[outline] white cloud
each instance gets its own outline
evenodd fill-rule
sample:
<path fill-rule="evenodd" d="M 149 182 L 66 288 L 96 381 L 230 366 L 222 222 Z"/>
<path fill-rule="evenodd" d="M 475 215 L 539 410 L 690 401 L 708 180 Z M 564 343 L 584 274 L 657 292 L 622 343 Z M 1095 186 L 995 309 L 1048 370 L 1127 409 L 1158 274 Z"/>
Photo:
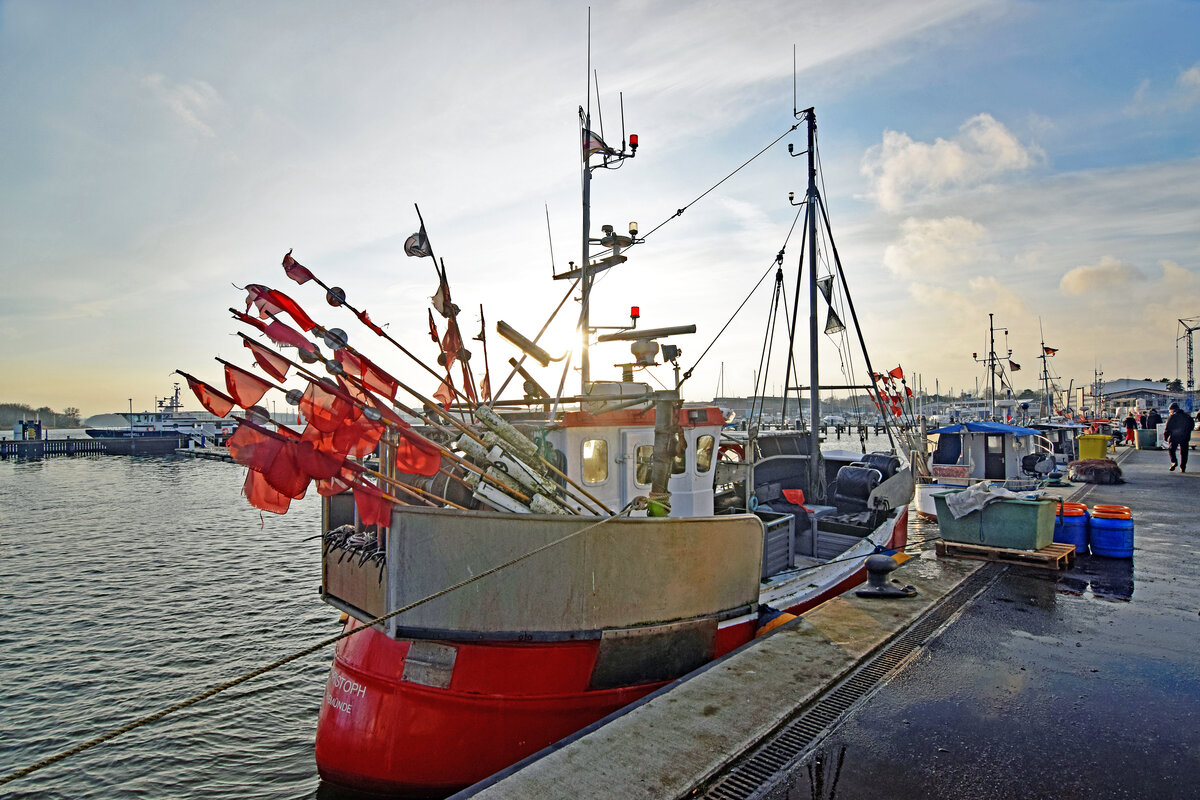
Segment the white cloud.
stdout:
<path fill-rule="evenodd" d="M 895 274 L 905 277 L 929 277 L 946 275 L 986 260 L 987 231 L 982 225 L 960 216 L 952 216 L 939 219 L 906 219 L 901 225 L 902 239 L 897 243 L 886 246 L 883 257 L 884 264 Z"/>
<path fill-rule="evenodd" d="M 1187 111 L 1200 103 L 1200 61 L 1179 74 L 1173 86 L 1161 94 L 1154 93 L 1151 79 L 1144 79 L 1138 86 L 1130 102 L 1124 109 L 1127 116 L 1148 116 Z"/>
<path fill-rule="evenodd" d="M 140 84 L 150 91 L 154 97 L 189 127 L 207 137 L 215 136 L 213 129 L 202 118 L 212 112 L 221 102 L 221 97 L 213 86 L 203 80 L 191 80 L 180 83 L 172 83 L 163 74 L 156 73 L 145 76 Z"/>
<path fill-rule="evenodd" d="M 1142 278 L 1142 273 L 1133 265 L 1106 254 L 1098 264 L 1079 266 L 1066 273 L 1060 281 L 1060 289 L 1067 294 L 1076 295 L 1122 288 Z"/>
<path fill-rule="evenodd" d="M 881 144 L 871 147 L 862 159 L 861 172 L 871 181 L 874 198 L 884 210 L 895 211 L 909 201 L 949 191 L 973 187 L 1008 172 L 1027 170 L 1040 156 L 1040 151 L 1022 144 L 1008 128 L 988 114 L 982 113 L 967 120 L 953 139 L 936 139 L 932 144 L 915 141 L 904 132 L 885 130 Z"/>

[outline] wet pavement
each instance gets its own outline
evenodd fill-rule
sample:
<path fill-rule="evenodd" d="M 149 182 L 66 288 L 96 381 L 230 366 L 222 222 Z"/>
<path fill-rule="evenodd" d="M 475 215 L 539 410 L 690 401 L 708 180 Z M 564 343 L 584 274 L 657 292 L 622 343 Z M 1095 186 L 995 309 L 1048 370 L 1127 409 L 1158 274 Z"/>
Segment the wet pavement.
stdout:
<path fill-rule="evenodd" d="M 1088 487 L 1079 501 L 1130 506 L 1136 523 L 1133 560 L 1082 556 L 1065 572 L 1007 565 L 998 579 L 897 674 L 840 723 L 799 768 L 764 794 L 772 799 L 1003 798 L 1155 798 L 1200 798 L 1200 578 L 1200 475 L 1170 473 L 1165 452 L 1125 450 L 1120 456 L 1126 484 Z"/>

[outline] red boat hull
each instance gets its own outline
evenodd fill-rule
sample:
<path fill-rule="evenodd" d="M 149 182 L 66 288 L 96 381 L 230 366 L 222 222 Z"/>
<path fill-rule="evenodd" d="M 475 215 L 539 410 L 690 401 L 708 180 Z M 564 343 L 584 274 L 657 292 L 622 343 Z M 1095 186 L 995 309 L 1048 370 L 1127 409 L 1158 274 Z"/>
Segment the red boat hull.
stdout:
<path fill-rule="evenodd" d="M 319 773 L 327 781 L 363 790 L 414 796 L 447 795 L 497 772 L 665 685 L 669 680 L 605 689 L 589 689 L 599 649 L 598 640 L 542 642 L 438 642 L 433 645 L 454 654 L 440 669 L 406 670 L 414 643 L 370 629 L 339 642 L 317 725 L 316 756 Z M 718 658 L 751 640 L 758 623 L 751 618 L 719 629 L 713 648 Z M 866 570 L 860 570 L 785 610 L 797 615 L 863 582 Z M 907 532 L 907 509 L 896 518 L 888 547 L 903 549 Z M 359 621 L 349 617 L 347 627 L 359 627 Z"/>
<path fill-rule="evenodd" d="M 482 779 L 567 736 L 666 684 L 662 681 L 614 689 L 588 690 L 598 647 L 597 641 L 538 643 L 451 643 L 457 651 L 448 688 L 423 685 L 404 678 L 411 641 L 395 640 L 375 630 L 366 630 L 339 643 L 320 713 L 316 741 L 316 759 L 320 775 L 325 780 L 363 790 L 412 795 L 444 795 Z M 735 648 L 753 636 L 753 621 L 721 629 L 716 644 L 721 655 Z M 357 627 L 353 617 L 346 624 Z"/>

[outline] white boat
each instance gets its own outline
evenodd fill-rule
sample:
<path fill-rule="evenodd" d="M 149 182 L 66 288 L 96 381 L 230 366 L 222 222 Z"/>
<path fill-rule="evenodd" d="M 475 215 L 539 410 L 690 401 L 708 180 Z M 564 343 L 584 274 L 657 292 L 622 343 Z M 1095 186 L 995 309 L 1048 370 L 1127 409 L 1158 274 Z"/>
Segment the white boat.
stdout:
<path fill-rule="evenodd" d="M 157 400 L 155 411 L 131 412 L 121 412 L 120 416 L 127 420 L 128 426 L 109 428 L 88 428 L 84 431 L 89 437 L 98 439 L 184 436 L 199 444 L 219 444 L 232 435 L 236 427 L 234 421 L 218 418 L 204 419 L 183 410 L 180 384 L 175 382 L 172 396 Z"/>
<path fill-rule="evenodd" d="M 919 516 L 936 520 L 935 494 L 954 489 L 964 489 L 975 483 L 987 482 L 1015 491 L 1033 491 L 1051 473 L 1057 470 L 1057 464 L 1051 443 L 1036 429 L 993 422 L 965 422 L 930 430 L 929 477 L 918 480 L 915 491 L 915 511 Z"/>

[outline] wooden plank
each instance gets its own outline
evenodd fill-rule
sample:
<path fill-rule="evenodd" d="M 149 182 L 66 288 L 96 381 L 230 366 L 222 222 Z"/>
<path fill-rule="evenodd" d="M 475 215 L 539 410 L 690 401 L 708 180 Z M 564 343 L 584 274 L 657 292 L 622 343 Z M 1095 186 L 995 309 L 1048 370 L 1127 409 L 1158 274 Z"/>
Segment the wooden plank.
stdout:
<path fill-rule="evenodd" d="M 939 557 L 947 556 L 980 560 L 998 561 L 1006 563 L 1023 564 L 1051 569 L 1066 569 L 1073 563 L 1075 556 L 1075 547 L 1069 544 L 1054 543 L 1037 551 L 1025 551 L 953 542 L 937 541 L 935 548 Z"/>

